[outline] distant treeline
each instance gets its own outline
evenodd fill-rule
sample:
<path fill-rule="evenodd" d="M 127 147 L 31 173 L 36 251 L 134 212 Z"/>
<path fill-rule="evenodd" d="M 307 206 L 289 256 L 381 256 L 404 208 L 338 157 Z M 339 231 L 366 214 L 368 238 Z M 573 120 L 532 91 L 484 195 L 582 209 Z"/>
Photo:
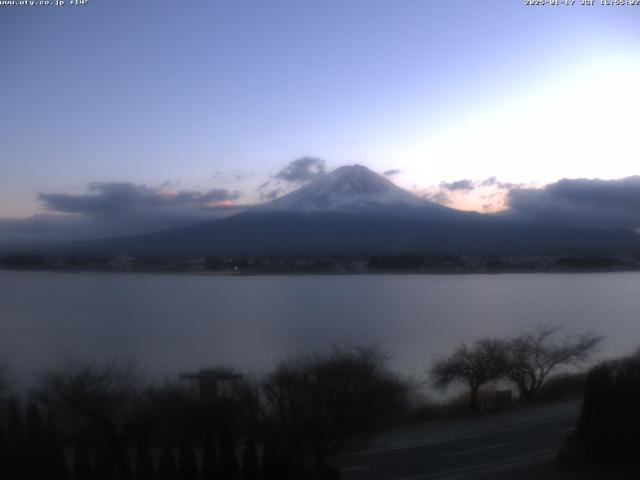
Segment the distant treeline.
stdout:
<path fill-rule="evenodd" d="M 318 257 L 219 257 L 213 256 L 189 257 L 69 256 L 22 254 L 0 256 L 0 267 L 8 269 L 69 271 L 130 271 L 153 272 L 227 272 L 252 274 L 269 273 L 368 273 L 419 272 L 451 273 L 470 272 L 588 271 L 631 270 L 640 269 L 640 258 L 635 257 L 583 256 L 521 257 L 488 255 L 476 256 L 436 255 L 379 255 L 363 257 L 330 256 Z"/>

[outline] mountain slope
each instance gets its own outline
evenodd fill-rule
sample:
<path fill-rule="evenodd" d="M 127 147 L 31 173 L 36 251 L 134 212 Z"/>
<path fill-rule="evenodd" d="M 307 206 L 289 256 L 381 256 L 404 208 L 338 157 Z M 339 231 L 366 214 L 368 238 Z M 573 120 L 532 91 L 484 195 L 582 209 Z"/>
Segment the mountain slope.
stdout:
<path fill-rule="evenodd" d="M 361 166 L 352 166 L 339 169 L 298 190 L 261 207 L 222 219 L 192 226 L 143 235 L 69 244 L 59 248 L 54 253 L 85 255 L 186 256 L 190 255 L 235 256 L 394 255 L 399 254 L 528 255 L 615 254 L 640 251 L 640 236 L 628 231 L 604 231 L 523 223 L 510 218 L 458 211 L 428 202 L 399 188 L 386 179 Z"/>
<path fill-rule="evenodd" d="M 398 187 L 386 178 L 373 172 L 367 168 L 359 165 L 341 167 L 298 189 L 265 205 L 269 209 L 304 211 L 323 210 L 360 210 L 375 207 L 429 207 L 441 209 L 447 208 L 425 200 Z"/>
<path fill-rule="evenodd" d="M 640 250 L 638 236 L 632 233 L 522 224 L 507 220 L 483 217 L 451 218 L 428 218 L 381 216 L 341 212 L 326 212 L 252 211 L 204 224 L 145 235 L 79 243 L 65 247 L 64 253 L 81 255 L 188 256 L 281 256 L 421 254 L 500 255 L 548 255 L 626 253 Z"/>

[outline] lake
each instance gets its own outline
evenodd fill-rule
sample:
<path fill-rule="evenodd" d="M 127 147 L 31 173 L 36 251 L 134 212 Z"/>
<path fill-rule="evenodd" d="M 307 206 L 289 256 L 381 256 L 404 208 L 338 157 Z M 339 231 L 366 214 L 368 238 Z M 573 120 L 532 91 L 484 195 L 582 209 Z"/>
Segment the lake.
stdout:
<path fill-rule="evenodd" d="M 640 346 L 640 273 L 455 275 L 251 276 L 245 277 L 221 276 L 82 273 L 78 274 L 0 271 L 0 358 L 5 358 L 15 376 L 26 382 L 33 374 L 70 354 L 100 358 L 117 358 L 137 361 L 151 375 L 174 374 L 181 371 L 222 364 L 257 373 L 266 371 L 277 361 L 292 354 L 323 350 L 335 345 L 379 345 L 392 355 L 392 366 L 399 371 L 422 379 L 432 360 L 458 344 L 482 336 L 509 336 L 542 322 L 562 323 L 569 334 L 591 329 L 605 336 L 599 358 L 628 353 Z"/>

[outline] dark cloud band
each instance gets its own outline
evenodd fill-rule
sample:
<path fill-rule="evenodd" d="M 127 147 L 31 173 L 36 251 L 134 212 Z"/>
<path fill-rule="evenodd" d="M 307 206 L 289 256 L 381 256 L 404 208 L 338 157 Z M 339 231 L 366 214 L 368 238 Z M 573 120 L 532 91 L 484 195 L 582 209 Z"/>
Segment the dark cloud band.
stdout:
<path fill-rule="evenodd" d="M 614 180 L 588 179 L 564 179 L 548 185 L 542 189 L 516 188 L 509 191 L 507 202 L 512 214 L 541 223 L 557 223 L 569 225 L 602 228 L 640 228 L 640 175 Z"/>
<path fill-rule="evenodd" d="M 142 211 L 181 208 L 207 208 L 218 203 L 234 200 L 240 196 L 238 192 L 221 189 L 212 189 L 206 192 L 188 191 L 182 191 L 175 193 L 166 193 L 159 189 L 131 183 L 94 183 L 89 186 L 89 193 L 82 195 L 51 193 L 41 193 L 38 198 L 48 210 L 63 213 L 85 214 L 94 216 L 132 213 Z"/>
<path fill-rule="evenodd" d="M 468 179 L 460 180 L 448 183 L 443 181 L 440 185 L 440 187 L 446 190 L 453 191 L 467 191 L 475 189 L 475 185 L 473 181 Z"/>

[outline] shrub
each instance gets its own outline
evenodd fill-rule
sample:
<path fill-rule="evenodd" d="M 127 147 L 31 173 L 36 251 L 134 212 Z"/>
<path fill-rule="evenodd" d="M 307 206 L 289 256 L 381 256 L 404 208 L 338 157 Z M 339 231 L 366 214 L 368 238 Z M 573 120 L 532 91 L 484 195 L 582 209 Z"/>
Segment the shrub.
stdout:
<path fill-rule="evenodd" d="M 640 430 L 640 374 L 640 358 L 632 357 L 621 360 L 601 364 L 591 369 L 587 376 L 584 401 L 578 425 L 578 436 L 586 448 L 587 458 L 598 463 L 624 463 L 639 464 L 640 460 L 637 454 L 637 437 Z"/>

